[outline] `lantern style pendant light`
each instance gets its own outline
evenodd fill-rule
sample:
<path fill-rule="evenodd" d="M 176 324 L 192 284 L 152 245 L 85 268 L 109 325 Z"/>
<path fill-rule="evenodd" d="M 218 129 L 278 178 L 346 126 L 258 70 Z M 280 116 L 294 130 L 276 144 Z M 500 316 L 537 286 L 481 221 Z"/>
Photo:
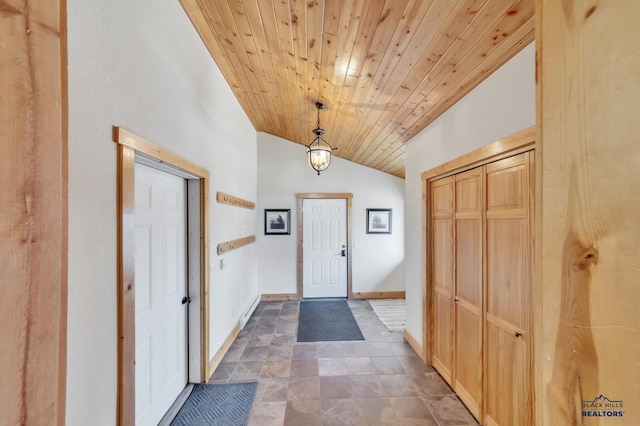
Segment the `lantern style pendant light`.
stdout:
<path fill-rule="evenodd" d="M 319 116 L 320 110 L 325 108 L 324 104 L 320 102 L 316 102 L 315 105 L 318 111 L 317 118 L 317 127 L 311 131 L 315 136 L 314 140 L 307 146 L 307 152 L 309 165 L 320 175 L 320 172 L 325 170 L 330 166 L 332 151 L 336 149 L 332 147 L 324 140 L 323 136 L 326 131 L 320 127 L 320 120 Z"/>

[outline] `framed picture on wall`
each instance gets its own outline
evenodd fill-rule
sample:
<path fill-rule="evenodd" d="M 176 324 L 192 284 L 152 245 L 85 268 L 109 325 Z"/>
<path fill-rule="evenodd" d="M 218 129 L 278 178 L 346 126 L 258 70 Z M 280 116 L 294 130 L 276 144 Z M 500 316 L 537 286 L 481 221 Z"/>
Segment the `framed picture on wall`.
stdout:
<path fill-rule="evenodd" d="M 265 209 L 265 235 L 290 235 L 290 209 Z"/>
<path fill-rule="evenodd" d="M 367 209 L 367 234 L 392 234 L 392 209 Z"/>

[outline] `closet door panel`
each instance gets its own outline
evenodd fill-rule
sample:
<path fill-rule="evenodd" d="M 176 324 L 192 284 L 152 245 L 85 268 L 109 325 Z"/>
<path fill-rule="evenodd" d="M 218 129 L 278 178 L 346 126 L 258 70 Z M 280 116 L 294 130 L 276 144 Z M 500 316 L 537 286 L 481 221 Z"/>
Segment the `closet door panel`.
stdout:
<path fill-rule="evenodd" d="M 486 425 L 532 425 L 531 406 L 529 402 L 530 376 L 522 373 L 528 369 L 528 343 L 523 339 L 515 337 L 513 333 L 492 322 L 487 322 L 486 348 L 499 348 L 499 350 L 487 350 L 487 367 L 485 378 L 487 384 L 485 398 L 487 402 L 485 422 Z"/>
<path fill-rule="evenodd" d="M 528 297 L 528 289 L 522 284 L 527 282 L 525 263 L 525 252 L 526 247 L 524 219 L 513 218 L 497 219 L 487 219 L 487 310 L 487 314 L 501 319 L 522 330 L 527 327 L 528 310 L 523 309 Z"/>
<path fill-rule="evenodd" d="M 478 310 L 459 301 L 456 305 L 456 332 L 455 375 L 455 381 L 453 388 L 476 418 L 481 419 L 482 397 L 482 364 L 482 312 Z"/>
<path fill-rule="evenodd" d="M 450 219 L 435 219 L 433 225 L 434 240 L 433 255 L 433 280 L 436 288 L 449 293 L 453 290 L 453 257 L 454 253 L 453 244 L 453 221 Z"/>
<path fill-rule="evenodd" d="M 454 389 L 476 418 L 481 418 L 482 396 L 482 315 L 483 310 L 482 283 L 483 278 L 482 261 L 482 168 L 478 168 L 456 175 L 455 207 L 455 289 L 454 296 L 456 348 L 454 373 L 455 377 Z"/>
<path fill-rule="evenodd" d="M 453 343 L 453 311 L 452 300 L 449 294 L 443 294 L 436 289 L 434 304 L 434 325 L 433 348 L 433 365 L 447 382 L 451 384 L 454 348 Z"/>
<path fill-rule="evenodd" d="M 529 189 L 528 152 L 486 165 L 486 288 L 486 338 L 484 347 L 486 364 L 485 377 L 485 423 L 503 425 L 527 425 L 532 423 L 531 402 L 530 366 L 531 260 L 529 226 Z"/>
<path fill-rule="evenodd" d="M 471 218 L 467 219 L 456 219 L 456 294 L 457 298 L 462 299 L 477 307 L 481 307 L 482 301 L 482 224 L 480 219 Z"/>
<path fill-rule="evenodd" d="M 454 355 L 454 310 L 453 306 L 454 276 L 454 178 L 446 178 L 431 183 L 432 217 L 431 272 L 432 270 L 431 281 L 434 289 L 433 308 L 433 345 L 432 360 L 434 366 L 451 385 Z"/>

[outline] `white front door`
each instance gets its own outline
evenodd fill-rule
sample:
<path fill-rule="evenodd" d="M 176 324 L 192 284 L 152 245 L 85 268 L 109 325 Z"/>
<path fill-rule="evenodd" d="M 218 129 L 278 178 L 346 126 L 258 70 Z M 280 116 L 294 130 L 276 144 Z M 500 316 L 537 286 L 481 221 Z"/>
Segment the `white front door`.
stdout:
<path fill-rule="evenodd" d="M 347 297 L 347 252 L 346 199 L 303 199 L 303 297 L 308 298 L 335 297 Z"/>
<path fill-rule="evenodd" d="M 136 163 L 135 170 L 135 404 L 136 425 L 157 425 L 187 383 L 187 304 L 182 305 L 182 298 L 187 295 L 186 286 L 186 181 L 182 178 Z"/>

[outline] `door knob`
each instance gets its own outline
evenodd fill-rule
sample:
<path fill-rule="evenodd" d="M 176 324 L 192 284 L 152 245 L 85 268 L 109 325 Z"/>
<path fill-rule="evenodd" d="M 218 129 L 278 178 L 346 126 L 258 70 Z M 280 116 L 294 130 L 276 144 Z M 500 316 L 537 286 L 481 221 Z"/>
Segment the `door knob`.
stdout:
<path fill-rule="evenodd" d="M 190 304 L 191 302 L 191 298 L 187 296 L 186 296 L 182 298 L 182 305 L 186 304 Z"/>
<path fill-rule="evenodd" d="M 520 337 L 522 334 L 521 333 L 516 331 L 514 335 L 516 336 L 514 337 Z"/>
<path fill-rule="evenodd" d="M 341 256 L 344 257 L 346 256 L 346 249 L 342 249 L 341 252 Z"/>

